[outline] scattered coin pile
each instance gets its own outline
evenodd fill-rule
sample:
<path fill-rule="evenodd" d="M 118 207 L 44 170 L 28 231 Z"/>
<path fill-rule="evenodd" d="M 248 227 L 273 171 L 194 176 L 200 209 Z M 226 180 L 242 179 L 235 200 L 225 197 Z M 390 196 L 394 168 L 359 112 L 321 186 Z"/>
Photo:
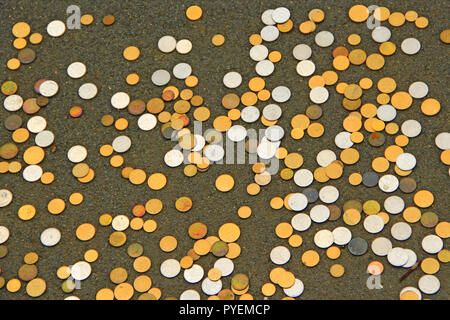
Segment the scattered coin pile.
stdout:
<path fill-rule="evenodd" d="M 185 177 L 193 177 L 226 160 L 226 141 L 237 143 L 245 141 L 246 154 L 257 156 L 258 162 L 241 167 L 254 173 L 254 181 L 246 186 L 248 196 L 257 196 L 263 188 L 279 177 L 286 184 L 295 185 L 296 192 L 288 193 L 280 189 L 280 195 L 264 201 L 268 210 L 284 210 L 293 213 L 276 226 L 274 232 L 281 242 L 270 250 L 271 269 L 267 273 L 267 282 L 260 288 L 251 288 L 251 270 L 235 270 L 234 260 L 241 256 L 240 225 L 224 220 L 216 234 L 200 221 L 181 227 L 187 230 L 187 239 L 178 239 L 169 233 L 159 239 L 159 250 L 172 255 L 153 269 L 151 255 L 141 243 L 128 241 L 127 229 L 153 234 L 158 228 L 158 217 L 169 204 L 153 196 L 129 207 L 130 212 L 118 214 L 100 213 L 97 225 L 80 221 L 74 230 L 77 239 L 87 243 L 95 237 L 98 227 L 109 230 L 109 245 L 118 248 L 125 247 L 137 277 L 130 280 L 126 266 L 111 268 L 108 281 L 96 293 L 96 299 L 174 299 L 152 283 L 151 273 L 159 273 L 169 280 L 180 275 L 188 284 L 201 283 L 201 291 L 180 288 L 179 299 L 194 300 L 207 297 L 212 300 L 252 299 L 255 292 L 269 299 L 280 289 L 287 300 L 297 298 L 308 291 L 301 279 L 302 275 L 290 271 L 288 265 L 295 251 L 301 251 L 301 263 L 310 269 L 320 263 L 321 251 L 331 260 L 338 260 L 345 249 L 356 259 L 370 251 L 380 258 L 367 264 L 367 274 L 381 275 L 386 263 L 409 272 L 419 267 L 423 274 L 415 287 L 407 286 L 398 293 L 401 300 L 418 300 L 439 292 L 441 284 L 437 274 L 442 265 L 449 261 L 450 255 L 444 244 L 450 233 L 450 224 L 433 211 L 434 194 L 413 175 L 420 154 L 412 154 L 407 148 L 424 129 L 419 117 L 432 117 L 441 111 L 441 103 L 429 93 L 428 84 L 412 80 L 408 88 L 399 88 L 394 75 L 374 81 L 372 77 L 399 48 L 406 55 L 421 54 L 421 41 L 410 36 L 395 44 L 390 38 L 397 28 L 409 23 L 420 29 L 427 28 L 429 20 L 413 10 L 401 14 L 380 6 L 371 14 L 365 5 L 353 5 L 348 12 L 348 18 L 354 23 L 365 24 L 370 18 L 381 24 L 371 30 L 361 27 L 379 47 L 377 52 L 366 51 L 360 34 L 348 34 L 347 44 L 337 44 L 332 30 L 315 31 L 327 17 L 322 9 L 311 10 L 306 17 L 293 17 L 286 7 L 264 10 L 261 15 L 260 32 L 249 35 L 249 57 L 254 66 L 255 76 L 246 81 L 237 69 L 223 73 L 223 84 L 227 92 L 221 99 L 220 114 L 212 120 L 207 98 L 195 92 L 200 79 L 185 58 L 196 46 L 188 39 L 177 39 L 176 35 L 165 35 L 158 40 L 155 48 L 165 54 L 178 55 L 178 63 L 153 70 L 150 77 L 158 95 L 135 97 L 123 90 L 110 94 L 110 111 L 101 118 L 101 126 L 115 128 L 114 135 L 100 147 L 99 152 L 112 167 L 121 169 L 121 177 L 134 185 L 147 185 L 151 191 L 163 190 L 170 181 L 165 173 L 130 166 L 126 161 L 126 154 L 132 153 L 134 142 L 127 133 L 130 123 L 124 115 L 125 111 L 134 116 L 138 128 L 144 132 L 159 130 L 162 138 L 174 142 L 171 151 L 155 153 L 172 171 L 182 166 Z M 59 83 L 50 79 L 39 79 L 34 84 L 34 96 L 22 96 L 14 80 L 4 81 L 1 87 L 6 118 L 3 125 L 10 133 L 12 141 L 0 145 L 0 173 L 21 174 L 25 181 L 50 184 L 59 177 L 45 169 L 46 155 L 56 151 L 52 120 L 36 115 L 40 108 L 53 108 L 51 98 L 59 93 Z M 272 83 L 270 78 L 281 59 L 290 59 L 301 81 L 308 84 L 310 104 L 303 113 L 297 113 L 290 120 L 290 127 L 282 127 L 279 122 L 295 88 Z M 82 281 L 89 281 L 93 265 L 102 253 L 100 248 L 91 248 L 54 271 L 68 299 L 78 299 L 76 294 Z M 37 252 L 29 252 L 14 278 L 6 279 L 0 274 L 0 287 L 14 293 L 24 287 L 29 297 L 40 297 L 46 292 L 48 279 L 39 278 Z M 344 108 L 348 113 L 340 125 L 340 132 L 333 132 L 335 146 L 326 146 L 316 154 L 283 146 L 283 139 L 320 139 L 328 129 L 319 121 L 324 113 L 332 116 L 332 108 Z M 14 71 L 36 59 L 35 47 L 45 38 L 41 33 L 32 33 L 29 23 L 17 22 L 12 28 L 17 56 L 9 59 L 5 67 Z M 53 215 L 63 214 L 67 205 L 78 206 L 84 202 L 84 194 L 75 191 L 64 199 L 56 197 L 48 202 L 47 208 L 37 208 L 31 203 L 22 204 L 17 213 L 19 223 L 33 219 L 38 211 L 46 211 Z M 83 145 L 73 145 L 66 151 L 76 183 L 91 183 L 95 178 L 94 164 L 88 160 L 88 149 Z M 280 51 L 268 49 L 288 31 L 314 38 L 314 48 L 302 42 L 291 49 L 292 57 L 284 57 Z M 383 202 L 369 198 L 362 200 L 340 192 L 339 183 L 378 189 L 385 194 Z M 450 166 L 450 132 L 441 132 L 434 139 L 443 165 Z M 238 176 L 222 174 L 213 178 L 217 194 L 229 192 L 241 182 Z M 57 246 L 63 236 L 57 227 L 49 227 L 41 231 L 40 242 L 45 247 Z M 355 171 L 351 166 L 361 160 L 359 144 L 368 144 L 376 149 L 370 156 L 371 162 L 364 172 Z M 16 236 L 13 225 L 0 225 L 0 260 L 8 255 L 8 239 Z M 82 79 L 89 71 L 85 63 L 77 61 L 67 64 L 66 74 L 71 79 Z M 100 93 L 95 83 L 85 82 L 76 89 L 81 101 L 94 99 Z M 317 72 L 314 52 L 328 50 L 333 62 L 325 72 Z M 411 225 L 417 223 L 431 231 L 421 241 L 421 249 L 406 241 L 414 237 Z M 353 83 L 340 82 L 341 75 L 351 68 L 365 68 L 366 76 Z M 196 205 L 188 195 L 174 195 L 174 207 L 182 214 Z M 132 65 L 144 53 L 137 45 L 121 48 L 122 57 Z M 62 37 L 66 31 L 65 23 L 57 19 L 48 24 L 46 32 L 50 38 Z M 195 5 L 185 11 L 186 18 L 194 24 L 203 17 L 203 9 Z M 13 193 L 0 185 L 0 208 L 6 208 L 13 200 Z M 336 279 L 346 275 L 343 263 L 334 263 L 328 271 Z M 243 223 L 254 214 L 250 205 L 243 205 L 236 211 Z M 396 115 L 418 105 L 415 118 L 399 121 Z M 214 48 L 226 45 L 226 35 L 217 33 L 210 40 Z M 174 253 L 180 241 L 191 241 L 192 247 L 182 255 Z M 142 77 L 134 71 L 124 79 L 129 86 L 138 85 Z M 214 127 L 200 134 L 194 130 L 194 122 L 208 122 Z M 333 89 L 340 95 L 341 106 L 326 106 Z M 265 128 L 262 137 L 254 137 L 249 129 L 259 121 Z M 361 223 L 368 237 L 353 237 L 351 228 Z M 112 28 L 116 20 L 112 14 L 102 17 L 104 28 Z M 78 118 L 83 114 L 82 106 L 72 106 L 69 117 Z M 88 14 L 81 17 L 81 25 L 88 26 L 94 22 L 94 17 Z M 450 41 L 450 30 L 443 30 L 439 39 L 447 45 Z M 270 171 L 270 163 L 275 159 L 281 165 L 277 172 Z M 314 224 L 325 225 L 314 234 L 306 232 Z M 389 227 L 391 237 L 372 237 Z M 315 158 L 315 167 L 304 167 L 305 158 Z M 314 247 L 302 246 L 305 236 L 313 239 Z M 216 260 L 208 267 L 201 258 L 210 255 Z M 392 215 L 401 215 L 404 221 L 389 223 Z M 31 137 L 35 145 L 21 148 Z M 234 89 L 248 87 L 242 94 L 237 94 Z M 335 203 L 342 197 L 345 204 L 341 207 Z M 326 221 L 338 221 L 333 229 Z M 183 81 L 185 85 L 175 85 L 174 79 Z M 369 98 L 369 93 L 376 93 L 375 101 Z M 343 177 L 344 172 L 349 173 L 347 182 Z M 4 269 L 11 266 L 1 260 Z M 407 207 L 410 198 L 414 204 Z"/>

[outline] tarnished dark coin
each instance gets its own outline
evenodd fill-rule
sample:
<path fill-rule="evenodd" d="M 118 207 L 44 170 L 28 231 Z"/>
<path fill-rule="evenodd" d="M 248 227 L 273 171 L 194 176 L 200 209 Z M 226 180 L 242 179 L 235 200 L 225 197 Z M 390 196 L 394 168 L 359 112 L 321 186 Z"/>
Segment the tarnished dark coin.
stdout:
<path fill-rule="evenodd" d="M 49 102 L 49 98 L 43 96 L 39 96 L 37 99 L 37 104 L 41 107 L 45 107 Z"/>
<path fill-rule="evenodd" d="M 217 241 L 212 245 L 211 250 L 212 254 L 217 257 L 222 257 L 226 255 L 228 253 L 229 249 L 229 247 L 227 243 L 223 241 Z"/>
<path fill-rule="evenodd" d="M 132 100 L 128 106 L 128 112 L 133 115 L 141 115 L 146 109 L 146 104 L 144 101 L 140 100 Z"/>
<path fill-rule="evenodd" d="M 321 107 L 317 105 L 310 105 L 306 110 L 306 115 L 309 119 L 313 120 L 317 120 L 322 117 L 323 112 Z"/>
<path fill-rule="evenodd" d="M 13 158 L 17 155 L 18 151 L 18 146 L 13 143 L 6 143 L 0 147 L 0 157 L 6 160 L 12 159 Z"/>
<path fill-rule="evenodd" d="M 7 130 L 13 131 L 21 127 L 23 122 L 22 118 L 18 115 L 15 114 L 10 116 L 5 119 L 4 125 Z"/>
<path fill-rule="evenodd" d="M 35 59 L 36 58 L 36 54 L 34 50 L 30 48 L 24 48 L 18 52 L 18 58 L 22 64 L 28 64 L 32 63 Z"/>
<path fill-rule="evenodd" d="M 333 221 L 335 221 L 339 219 L 341 215 L 341 210 L 338 205 L 332 204 L 330 205 L 328 205 L 329 211 L 330 209 L 330 215 L 328 219 L 328 220 Z"/>
<path fill-rule="evenodd" d="M 343 206 L 343 210 L 344 212 L 348 210 L 349 209 L 355 209 L 360 212 L 362 212 L 363 207 L 362 203 L 358 200 L 349 200 L 345 202 Z"/>
<path fill-rule="evenodd" d="M 18 87 L 16 83 L 12 81 L 6 81 L 2 84 L 1 89 L 2 93 L 6 95 L 11 95 L 16 93 L 18 89 Z"/>
<path fill-rule="evenodd" d="M 247 288 L 249 284 L 249 279 L 247 275 L 241 273 L 234 275 L 231 281 L 231 286 L 236 290 L 243 290 Z"/>
<path fill-rule="evenodd" d="M 400 179 L 400 183 L 399 187 L 402 192 L 407 193 L 411 193 L 415 191 L 417 186 L 417 185 L 416 181 L 413 178 L 407 177 Z"/>
<path fill-rule="evenodd" d="M 437 224 L 439 220 L 439 219 L 436 213 L 429 211 L 422 214 L 421 217 L 420 221 L 423 226 L 429 228 L 434 228 Z"/>
<path fill-rule="evenodd" d="M 142 255 L 144 250 L 143 246 L 139 243 L 134 243 L 130 245 L 127 250 L 128 255 L 133 258 L 136 258 Z"/>
<path fill-rule="evenodd" d="M 350 253 L 356 256 L 360 256 L 366 253 L 368 249 L 368 245 L 367 241 L 361 238 L 353 238 L 349 243 L 347 247 Z"/>
<path fill-rule="evenodd" d="M 372 172 L 367 172 L 363 174 L 363 184 L 368 187 L 373 187 L 377 185 L 378 183 L 379 177 L 375 172 L 371 171 Z"/>
<path fill-rule="evenodd" d="M 37 113 L 40 109 L 39 105 L 37 103 L 37 99 L 35 98 L 32 98 L 25 100 L 22 107 L 25 113 L 29 114 L 33 114 Z"/>
<path fill-rule="evenodd" d="M 318 200 L 319 195 L 318 191 L 314 188 L 310 188 L 312 187 L 308 188 L 307 187 L 304 191 L 303 189 L 303 193 L 307 198 L 309 203 L 312 203 Z"/>
<path fill-rule="evenodd" d="M 18 276 L 21 280 L 25 281 L 29 281 L 33 279 L 37 276 L 38 272 L 36 265 L 31 265 L 25 264 L 21 266 L 18 271 Z"/>
<path fill-rule="evenodd" d="M 44 82 L 48 80 L 46 79 L 40 79 L 36 81 L 34 85 L 34 89 L 36 93 L 40 94 L 40 89 L 39 91 L 40 85 Z"/>
<path fill-rule="evenodd" d="M 375 133 L 370 134 L 368 140 L 370 145 L 376 147 L 382 146 L 384 144 L 386 139 L 384 134 L 377 132 L 373 132 Z"/>

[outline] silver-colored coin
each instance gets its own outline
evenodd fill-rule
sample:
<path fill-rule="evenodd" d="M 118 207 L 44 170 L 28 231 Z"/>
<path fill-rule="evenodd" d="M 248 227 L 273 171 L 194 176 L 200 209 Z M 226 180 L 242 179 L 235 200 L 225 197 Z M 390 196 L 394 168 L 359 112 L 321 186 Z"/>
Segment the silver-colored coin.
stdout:
<path fill-rule="evenodd" d="M 157 124 L 157 119 L 153 114 L 147 113 L 142 115 L 141 115 L 138 120 L 138 126 L 141 130 L 145 131 L 149 131 L 153 129 Z"/>
<path fill-rule="evenodd" d="M 327 31 L 321 31 L 315 35 L 315 43 L 320 47 L 328 47 L 332 45 L 334 41 L 334 36 L 331 32 Z"/>
<path fill-rule="evenodd" d="M 154 71 L 151 78 L 153 84 L 157 86 L 163 86 L 170 82 L 171 77 L 170 73 L 166 70 L 162 69 Z"/>
<path fill-rule="evenodd" d="M 294 211 L 300 211 L 304 210 L 307 206 L 308 204 L 308 200 L 306 196 L 304 194 L 300 193 L 294 193 L 289 197 L 288 202 L 288 206 Z"/>
<path fill-rule="evenodd" d="M 257 152 L 258 156 L 262 159 L 270 159 L 274 157 L 278 148 L 279 148 L 281 142 L 277 141 L 273 142 L 269 140 L 265 137 L 263 137 L 257 148 Z"/>
<path fill-rule="evenodd" d="M 267 128 L 264 133 L 266 138 L 271 141 L 280 141 L 284 136 L 284 130 L 281 126 L 275 125 L 274 125 Z"/>
<path fill-rule="evenodd" d="M 9 239 L 10 233 L 8 228 L 4 226 L 0 226 L 0 245 L 4 243 Z"/>
<path fill-rule="evenodd" d="M 190 268 L 184 270 L 184 275 L 183 275 L 185 280 L 190 283 L 196 283 L 200 282 L 203 278 L 204 274 L 204 270 L 202 266 L 197 264 L 193 264 Z"/>
<path fill-rule="evenodd" d="M 378 182 L 379 189 L 387 193 L 389 193 L 393 192 L 398 189 L 399 185 L 399 181 L 397 177 L 393 175 L 389 174 L 388 174 L 381 177 Z"/>
<path fill-rule="evenodd" d="M 326 167 L 330 165 L 331 163 L 337 159 L 336 156 L 336 155 L 333 151 L 328 149 L 323 149 L 325 150 L 322 150 L 317 154 L 316 159 L 317 163 L 322 167 Z"/>
<path fill-rule="evenodd" d="M 130 222 L 129 218 L 125 215 L 118 215 L 114 217 L 111 223 L 112 228 L 116 231 L 123 231 L 127 229 L 129 227 L 130 223 Z"/>
<path fill-rule="evenodd" d="M 46 229 L 41 233 L 40 238 L 41 243 L 45 246 L 50 247 L 57 245 L 61 239 L 61 232 L 56 228 L 49 228 L 47 229 Z"/>
<path fill-rule="evenodd" d="M 47 97 L 51 97 L 57 94 L 59 87 L 57 83 L 55 81 L 51 80 L 45 80 L 39 87 L 39 91 L 42 96 Z"/>
<path fill-rule="evenodd" d="M 305 231 L 309 229 L 311 225 L 311 219 L 308 215 L 303 213 L 299 213 L 299 214 L 294 215 L 291 220 L 291 226 L 292 226 L 294 230 L 302 232 L 303 231 Z"/>
<path fill-rule="evenodd" d="M 282 110 L 281 109 L 278 105 L 274 104 L 268 104 L 270 105 L 266 105 L 263 110 L 263 114 L 264 118 L 270 121 L 274 121 L 279 119 L 280 118 L 282 114 Z"/>
<path fill-rule="evenodd" d="M 338 133 L 335 137 L 335 143 L 338 148 L 343 149 L 347 149 L 352 147 L 354 143 L 352 142 L 351 137 L 351 133 L 346 131 L 345 131 Z"/>
<path fill-rule="evenodd" d="M 279 38 L 279 33 L 280 33 L 277 27 L 273 26 L 267 26 L 263 27 L 260 33 L 261 38 L 265 41 L 270 42 L 274 41 Z"/>
<path fill-rule="evenodd" d="M 294 298 L 298 297 L 303 294 L 304 289 L 304 285 L 302 281 L 296 278 L 294 283 L 291 287 L 287 288 L 284 288 L 283 291 L 286 296 Z"/>
<path fill-rule="evenodd" d="M 373 234 L 378 233 L 382 231 L 384 227 L 384 221 L 380 216 L 376 215 L 368 215 L 364 220 L 363 224 L 366 231 Z"/>
<path fill-rule="evenodd" d="M 173 75 L 178 79 L 185 79 L 189 76 L 190 76 L 192 72 L 192 68 L 189 64 L 185 63 L 179 63 L 173 67 Z"/>
<path fill-rule="evenodd" d="M 407 120 L 401 124 L 401 132 L 408 137 L 411 138 L 417 137 L 421 132 L 422 128 L 420 122 L 418 122 L 417 120 L 409 119 L 411 120 Z"/>
<path fill-rule="evenodd" d="M 446 150 L 450 149 L 450 133 L 448 132 L 440 132 L 435 138 L 435 144 L 438 148 L 442 150 Z"/>
<path fill-rule="evenodd" d="M 122 109 L 126 108 L 129 105 L 130 101 L 130 97 L 127 93 L 123 92 L 116 92 L 111 98 L 111 104 L 114 108 L 119 110 Z"/>
<path fill-rule="evenodd" d="M 273 63 L 269 60 L 264 60 L 260 61 L 256 64 L 255 69 L 256 73 L 261 76 L 268 76 L 272 74 L 274 70 L 275 67 Z"/>
<path fill-rule="evenodd" d="M 115 138 L 112 143 L 113 150 L 118 153 L 122 153 L 127 152 L 130 148 L 132 143 L 130 138 L 127 136 L 122 135 Z"/>
<path fill-rule="evenodd" d="M 169 53 L 174 51 L 176 48 L 177 42 L 175 38 L 171 36 L 167 35 L 162 37 L 161 37 L 158 42 L 158 48 L 161 52 L 165 53 Z"/>
<path fill-rule="evenodd" d="M 225 152 L 222 146 L 215 144 L 210 144 L 204 148 L 204 156 L 209 160 L 212 162 L 217 162 L 223 159 Z"/>
<path fill-rule="evenodd" d="M 397 196 L 391 196 L 387 198 L 386 198 L 384 202 L 384 207 L 387 212 L 391 214 L 397 214 L 401 213 L 404 209 L 405 207 L 405 203 L 403 199 L 401 197 Z"/>
<path fill-rule="evenodd" d="M 163 261 L 160 266 L 160 272 L 164 277 L 168 278 L 172 278 L 177 276 L 181 270 L 181 267 L 179 262 L 175 259 L 168 259 L 164 261 Z"/>
<path fill-rule="evenodd" d="M 79 261 L 70 267 L 71 275 L 74 280 L 81 281 L 87 279 L 91 274 L 92 270 L 91 266 L 88 262 L 84 261 Z"/>
<path fill-rule="evenodd" d="M 311 90 L 309 95 L 310 99 L 313 103 L 320 104 L 321 104 L 327 101 L 329 96 L 329 94 L 328 90 L 324 87 L 319 86 L 312 89 Z"/>
<path fill-rule="evenodd" d="M 329 204 L 333 203 L 337 201 L 339 197 L 339 191 L 336 187 L 332 186 L 325 186 L 321 188 L 319 192 L 319 197 L 322 202 Z"/>
<path fill-rule="evenodd" d="M 330 215 L 330 210 L 327 206 L 320 204 L 313 207 L 312 207 L 309 214 L 312 221 L 314 221 L 316 223 L 322 223 L 328 220 Z"/>
<path fill-rule="evenodd" d="M 3 104 L 5 109 L 8 111 L 12 112 L 17 111 L 21 109 L 23 104 L 23 98 L 19 95 L 14 94 L 6 97 Z"/>
<path fill-rule="evenodd" d="M 43 169 L 38 165 L 29 165 L 24 169 L 22 173 L 24 180 L 26 180 L 28 182 L 34 182 L 38 181 L 41 177 L 43 173 Z"/>
<path fill-rule="evenodd" d="M 271 95 L 272 99 L 276 102 L 281 103 L 287 102 L 290 98 L 291 96 L 291 92 L 289 88 L 285 86 L 278 86 L 272 90 L 272 94 Z"/>
<path fill-rule="evenodd" d="M 51 146 L 53 144 L 55 137 L 55 136 L 52 131 L 47 130 L 45 130 L 38 133 L 35 138 L 35 144 L 43 148 Z"/>
<path fill-rule="evenodd" d="M 397 115 L 397 111 L 396 110 L 392 105 L 386 104 L 378 107 L 377 112 L 377 117 L 381 120 L 385 122 L 389 122 L 395 119 Z"/>
<path fill-rule="evenodd" d="M 422 240 L 422 247 L 424 251 L 430 254 L 435 254 L 442 250 L 444 245 L 443 240 L 439 237 L 435 235 L 426 235 Z"/>
<path fill-rule="evenodd" d="M 425 83 L 421 81 L 417 81 L 417 82 L 412 83 L 409 87 L 408 91 L 410 95 L 414 98 L 419 99 L 423 98 L 428 94 L 429 90 L 428 85 Z"/>
<path fill-rule="evenodd" d="M 408 223 L 404 222 L 396 222 L 391 228 L 391 234 L 393 238 L 399 241 L 404 241 L 410 238 L 412 233 L 412 229 L 410 225 Z"/>
<path fill-rule="evenodd" d="M 313 183 L 314 178 L 313 174 L 310 170 L 306 169 L 300 169 L 296 171 L 293 178 L 296 185 L 300 187 L 306 187 Z"/>
<path fill-rule="evenodd" d="M 32 133 L 38 133 L 46 129 L 47 123 L 46 119 L 41 116 L 34 116 L 28 120 L 27 123 L 27 129 Z"/>
<path fill-rule="evenodd" d="M 379 26 L 375 28 L 374 28 L 371 34 L 373 40 L 378 43 L 382 43 L 388 41 L 391 37 L 391 30 L 384 26 Z"/>
<path fill-rule="evenodd" d="M 300 44 L 296 46 L 295 46 L 292 52 L 293 55 L 295 59 L 302 61 L 302 60 L 306 60 L 310 58 L 312 54 L 312 50 L 311 47 L 306 44 Z"/>
<path fill-rule="evenodd" d="M 405 265 L 401 266 L 404 268 L 409 268 L 415 265 L 417 261 L 417 256 L 415 252 L 413 250 L 409 249 L 404 249 L 406 252 L 408 256 L 408 259 Z"/>
<path fill-rule="evenodd" d="M 203 281 L 201 287 L 203 292 L 208 295 L 217 295 L 222 289 L 222 282 L 220 279 L 216 281 L 212 281 L 207 276 Z"/>
<path fill-rule="evenodd" d="M 244 108 L 243 108 L 241 112 L 241 118 L 244 122 L 248 123 L 252 123 L 257 121 L 258 120 L 260 116 L 260 112 L 259 109 L 254 106 L 248 106 Z"/>
<path fill-rule="evenodd" d="M 388 238 L 382 237 L 378 237 L 372 241 L 371 248 L 374 253 L 378 256 L 386 256 L 392 249 L 392 243 Z"/>
<path fill-rule="evenodd" d="M 390 251 L 387 256 L 388 260 L 389 263 L 394 266 L 400 267 L 406 264 L 408 260 L 408 254 L 404 249 L 399 247 L 396 247 L 391 250 Z"/>
<path fill-rule="evenodd" d="M 13 194 L 10 190 L 6 189 L 0 189 L 0 208 L 8 206 L 12 201 L 13 199 Z"/>
<path fill-rule="evenodd" d="M 229 72 L 223 76 L 223 84 L 228 88 L 236 88 L 240 86 L 242 82 L 242 77 L 238 72 L 232 71 L 233 72 Z"/>
<path fill-rule="evenodd" d="M 81 62 L 74 62 L 70 64 L 67 69 L 67 73 L 71 78 L 76 79 L 83 77 L 86 73 L 87 70 L 86 65 Z"/>
<path fill-rule="evenodd" d="M 80 145 L 75 145 L 68 150 L 67 154 L 68 160 L 74 163 L 79 163 L 85 160 L 88 154 L 87 150 L 84 146 Z"/>
<path fill-rule="evenodd" d="M 334 242 L 336 245 L 343 246 L 347 244 L 351 241 L 352 237 L 352 233 L 351 232 L 348 228 L 344 227 L 337 227 L 332 231 Z"/>
<path fill-rule="evenodd" d="M 438 278 L 436 276 L 432 275 L 424 275 L 419 279 L 418 284 L 418 286 L 421 291 L 426 294 L 431 295 L 437 293 L 440 289 L 440 282 Z"/>
<path fill-rule="evenodd" d="M 58 20 L 53 20 L 55 21 L 51 21 L 47 26 L 47 32 L 50 36 L 55 37 L 59 37 L 63 35 L 65 33 L 66 29 L 66 25 L 62 21 Z"/>
<path fill-rule="evenodd" d="M 176 167 L 182 164 L 184 160 L 184 157 L 182 152 L 178 150 L 174 149 L 172 149 L 165 154 L 164 159 L 165 164 L 170 167 Z"/>
<path fill-rule="evenodd" d="M 234 142 L 238 142 L 243 140 L 246 138 L 247 134 L 247 130 L 243 126 L 239 125 L 234 125 L 229 129 L 227 131 L 227 136 L 230 140 Z"/>
<path fill-rule="evenodd" d="M 272 17 L 274 10 L 272 9 L 268 9 L 263 12 L 261 16 L 261 21 L 266 25 L 275 25 L 276 23 L 273 19 L 273 15 Z"/>
<path fill-rule="evenodd" d="M 98 89 L 96 85 L 92 83 L 85 83 L 79 87 L 78 93 L 80 97 L 81 98 L 85 100 L 89 100 L 94 98 L 97 94 L 98 93 Z"/>
<path fill-rule="evenodd" d="M 284 246 L 277 246 L 272 249 L 270 253 L 270 258 L 273 263 L 279 265 L 283 265 L 287 263 L 290 260 L 291 256 L 289 249 Z"/>
<path fill-rule="evenodd" d="M 189 290 L 185 290 L 180 296 L 179 299 L 182 300 L 194 301 L 195 300 L 201 300 L 200 294 L 195 290 L 193 289 L 187 289 Z"/>
<path fill-rule="evenodd" d="M 302 60 L 297 64 L 296 69 L 297 72 L 300 76 L 307 77 L 311 76 L 315 71 L 315 63 L 310 60 Z"/>
<path fill-rule="evenodd" d="M 264 45 L 260 44 L 261 45 L 256 45 L 251 48 L 249 52 L 249 54 L 252 60 L 257 61 L 261 61 L 267 58 L 269 52 L 268 48 Z"/>
<path fill-rule="evenodd" d="M 403 153 L 399 155 L 396 160 L 396 164 L 399 169 L 406 171 L 411 170 L 416 166 L 417 162 L 417 161 L 414 155 L 410 153 Z"/>
<path fill-rule="evenodd" d="M 290 10 L 284 7 L 278 7 L 280 8 L 276 8 L 272 13 L 272 17 L 275 22 L 280 24 L 288 21 L 290 17 Z"/>
<path fill-rule="evenodd" d="M 333 234 L 330 230 L 324 229 L 322 229 L 317 232 L 314 237 L 314 242 L 316 246 L 320 248 L 325 249 L 331 246 L 334 242 L 334 238 Z"/>
<path fill-rule="evenodd" d="M 192 43 L 190 40 L 186 39 L 181 39 L 183 40 L 179 40 L 176 45 L 176 51 L 181 54 L 185 54 L 189 53 L 192 49 Z"/>
<path fill-rule="evenodd" d="M 421 48 L 421 44 L 419 40 L 414 38 L 408 38 L 404 40 L 403 40 L 401 44 L 401 49 L 405 54 L 412 55 L 418 53 Z"/>
<path fill-rule="evenodd" d="M 226 277 L 230 275 L 234 270 L 234 264 L 232 260 L 228 258 L 219 258 L 214 264 L 214 268 L 216 268 L 220 270 L 222 275 L 222 277 Z"/>

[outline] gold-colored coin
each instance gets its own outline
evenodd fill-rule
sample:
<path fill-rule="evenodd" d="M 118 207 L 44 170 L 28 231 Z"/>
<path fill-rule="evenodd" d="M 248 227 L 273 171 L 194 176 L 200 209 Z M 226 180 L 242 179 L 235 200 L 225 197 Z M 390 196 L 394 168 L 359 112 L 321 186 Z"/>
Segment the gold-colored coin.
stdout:
<path fill-rule="evenodd" d="M 318 253 L 316 251 L 312 250 L 308 250 L 304 252 L 301 259 L 302 259 L 303 264 L 308 267 L 312 267 L 316 266 L 319 262 L 320 261 L 320 257 Z"/>
<path fill-rule="evenodd" d="M 227 192 L 231 190 L 234 186 L 234 179 L 231 175 L 227 174 L 223 174 L 219 176 L 216 179 L 215 185 L 218 190 L 222 192 Z"/>
<path fill-rule="evenodd" d="M 166 252 L 170 252 L 176 249 L 177 245 L 177 239 L 173 236 L 167 235 L 169 236 L 165 236 L 160 240 L 159 245 L 162 251 Z"/>
<path fill-rule="evenodd" d="M 229 243 L 234 242 L 239 238 L 240 234 L 240 227 L 233 223 L 224 223 L 219 229 L 218 234 L 220 239 L 225 242 Z"/>
<path fill-rule="evenodd" d="M 77 229 L 76 230 L 76 235 L 78 239 L 82 241 L 86 241 L 90 240 L 95 236 L 96 230 L 94 226 L 92 224 L 88 223 L 84 223 L 84 224 L 79 225 Z"/>

